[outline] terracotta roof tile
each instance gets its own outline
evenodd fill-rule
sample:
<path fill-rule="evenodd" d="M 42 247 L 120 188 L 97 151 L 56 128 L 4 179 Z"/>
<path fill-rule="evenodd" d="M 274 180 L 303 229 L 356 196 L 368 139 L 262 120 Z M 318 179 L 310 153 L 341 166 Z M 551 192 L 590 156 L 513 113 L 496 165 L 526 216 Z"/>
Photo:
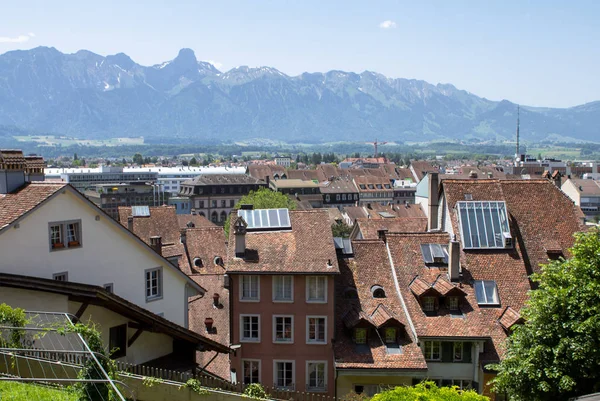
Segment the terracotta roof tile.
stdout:
<path fill-rule="evenodd" d="M 150 244 L 150 237 L 155 236 L 161 236 L 163 245 L 178 243 L 180 242 L 180 235 L 178 219 L 176 214 L 176 210 L 174 206 L 160 206 L 156 207 L 149 207 L 150 212 L 150 216 L 145 217 L 139 216 L 134 217 L 133 224 L 133 232 L 145 242 Z M 128 228 L 128 216 L 131 216 L 131 207 L 118 207 L 119 221 L 125 228 Z"/>
<path fill-rule="evenodd" d="M 499 324 L 507 330 L 508 330 L 514 325 L 522 321 L 522 319 L 519 313 L 509 306 L 507 306 L 499 319 Z"/>
<path fill-rule="evenodd" d="M 358 227 L 362 236 L 362 239 L 378 239 L 378 230 L 388 230 L 388 232 L 423 232 L 427 230 L 427 218 L 398 217 L 394 218 L 374 218 L 370 219 L 366 218 L 357 218 L 355 223 Z"/>
<path fill-rule="evenodd" d="M 310 273 L 337 274 L 339 271 L 330 223 L 327 210 L 316 209 L 309 211 L 290 211 L 291 230 L 258 232 L 248 232 L 245 239 L 246 245 L 246 257 L 242 259 L 235 256 L 235 237 L 233 227 L 238 218 L 231 218 L 231 225 L 229 243 L 233 246 L 229 246 L 227 258 L 227 272 L 286 273 Z M 332 266 L 327 266 L 330 261 Z"/>
<path fill-rule="evenodd" d="M 225 274 L 225 269 L 223 264 L 227 256 L 227 252 L 225 240 L 224 228 L 215 226 L 216 227 L 192 228 L 186 230 L 186 243 L 190 259 L 194 273 L 202 275 L 207 274 Z M 197 257 L 201 262 L 201 267 L 196 267 L 194 263 Z M 220 257 L 221 264 L 214 263 L 219 261 Z"/>
<path fill-rule="evenodd" d="M 405 326 L 400 319 L 384 305 L 380 303 L 375 310 L 371 313 L 370 318 L 377 328 L 379 328 L 393 321 L 398 322 L 396 323 Z"/>
<path fill-rule="evenodd" d="M 177 219 L 179 224 L 179 228 L 188 228 L 188 223 L 192 223 L 194 228 L 211 227 L 218 227 L 204 216 L 197 214 L 194 215 L 190 214 L 178 214 Z"/>
<path fill-rule="evenodd" d="M 300 170 L 292 169 L 287 169 L 287 177 L 290 179 L 313 180 L 320 182 L 326 181 L 327 178 L 322 170 L 310 170 L 304 169 Z"/>
<path fill-rule="evenodd" d="M 275 174 L 281 175 L 286 173 L 285 167 L 278 165 L 249 165 L 248 168 L 248 174 L 253 178 L 261 180 L 266 181 L 267 177 L 272 180 Z"/>
<path fill-rule="evenodd" d="M 60 190 L 69 185 L 65 183 L 47 183 L 42 181 L 40 182 L 33 182 L 22 187 L 10 194 L 0 195 L 0 228 L 1 228 L 13 222 L 23 215 L 29 212 Z"/>
<path fill-rule="evenodd" d="M 417 297 L 424 295 L 424 294 L 432 289 L 431 285 L 424 280 L 419 277 L 417 277 L 410 283 L 409 288 Z"/>
<path fill-rule="evenodd" d="M 438 277 L 433 285 L 434 289 L 443 296 L 445 296 L 452 293 L 454 295 L 460 295 L 458 294 L 466 295 L 466 293 L 458 286 L 450 282 L 446 279 L 443 274 Z"/>

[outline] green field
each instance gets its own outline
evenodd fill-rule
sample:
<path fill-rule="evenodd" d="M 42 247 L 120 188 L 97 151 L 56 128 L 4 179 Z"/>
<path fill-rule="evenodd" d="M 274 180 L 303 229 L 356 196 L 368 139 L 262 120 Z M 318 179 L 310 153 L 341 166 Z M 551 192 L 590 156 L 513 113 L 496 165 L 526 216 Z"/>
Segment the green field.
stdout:
<path fill-rule="evenodd" d="M 132 138 L 113 138 L 102 140 L 94 140 L 80 139 L 73 137 L 66 136 L 38 135 L 30 135 L 28 136 L 13 136 L 18 142 L 37 143 L 42 146 L 56 147 L 61 146 L 63 147 L 75 145 L 90 146 L 113 146 L 144 145 L 144 137 Z"/>
<path fill-rule="evenodd" d="M 540 153 L 543 157 L 550 158 L 554 158 L 566 160 L 572 160 L 577 159 L 581 157 L 581 148 L 559 147 L 549 146 L 551 147 L 536 147 L 527 149 L 527 153 L 535 157 L 537 157 Z"/>
<path fill-rule="evenodd" d="M 34 384 L 28 384 L 9 381 L 0 381 L 0 401 L 35 401 L 40 400 L 63 401 L 77 401 L 79 398 L 77 393 L 45 386 Z"/>

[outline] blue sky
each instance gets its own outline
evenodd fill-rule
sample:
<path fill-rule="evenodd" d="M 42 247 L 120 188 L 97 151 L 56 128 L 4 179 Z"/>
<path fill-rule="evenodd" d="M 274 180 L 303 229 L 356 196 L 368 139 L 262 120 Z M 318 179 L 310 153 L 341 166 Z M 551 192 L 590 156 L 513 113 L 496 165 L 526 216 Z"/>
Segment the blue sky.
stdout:
<path fill-rule="evenodd" d="M 198 59 L 214 61 L 222 71 L 240 65 L 275 67 L 288 75 L 335 69 L 358 72 L 371 69 L 387 76 L 421 79 L 434 83 L 448 83 L 493 100 L 507 99 L 522 104 L 539 106 L 568 107 L 600 99 L 600 1 L 505 0 L 492 2 L 487 0 L 393 1 L 380 0 L 362 1 L 307 0 L 267 1 L 210 1 L 106 0 L 100 1 L 30 0 L 25 2 L 3 1 L 0 17 L 0 52 L 50 45 L 67 54 L 84 48 L 103 55 L 125 52 L 140 64 L 151 65 L 172 59 L 182 47 L 193 48 Z"/>

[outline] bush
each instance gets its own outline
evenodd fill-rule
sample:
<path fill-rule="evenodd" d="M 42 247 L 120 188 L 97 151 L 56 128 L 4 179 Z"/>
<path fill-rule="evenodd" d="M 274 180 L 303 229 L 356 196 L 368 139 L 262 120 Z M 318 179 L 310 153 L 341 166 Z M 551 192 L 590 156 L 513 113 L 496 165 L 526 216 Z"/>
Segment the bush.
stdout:
<path fill-rule="evenodd" d="M 244 389 L 244 395 L 254 399 L 266 399 L 269 397 L 268 395 L 261 384 L 257 383 L 253 383 L 249 385 Z"/>
<path fill-rule="evenodd" d="M 439 387 L 433 382 L 428 381 L 418 384 L 413 387 L 398 387 L 375 395 L 370 401 L 489 401 L 489 398 L 478 394 L 473 390 L 460 390 L 457 386 L 449 387 Z"/>

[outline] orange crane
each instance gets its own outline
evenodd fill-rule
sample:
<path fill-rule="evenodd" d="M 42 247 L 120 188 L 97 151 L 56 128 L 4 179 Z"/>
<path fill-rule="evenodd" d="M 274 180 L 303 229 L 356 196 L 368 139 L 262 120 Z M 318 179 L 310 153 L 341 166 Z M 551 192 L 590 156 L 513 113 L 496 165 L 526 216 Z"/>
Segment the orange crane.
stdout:
<path fill-rule="evenodd" d="M 383 141 L 385 142 L 378 142 L 377 139 L 373 142 L 364 142 L 367 144 L 372 144 L 374 147 L 375 152 L 374 157 L 377 158 L 378 156 L 378 145 L 384 145 L 388 143 L 389 142 Z"/>

